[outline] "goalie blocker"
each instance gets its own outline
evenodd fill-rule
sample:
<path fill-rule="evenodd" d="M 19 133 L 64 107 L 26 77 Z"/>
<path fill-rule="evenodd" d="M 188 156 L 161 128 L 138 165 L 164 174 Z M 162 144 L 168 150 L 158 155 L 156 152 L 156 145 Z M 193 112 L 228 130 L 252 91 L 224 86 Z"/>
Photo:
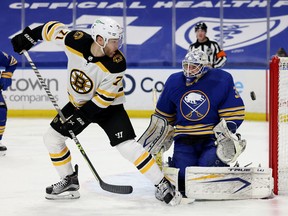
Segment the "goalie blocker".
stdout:
<path fill-rule="evenodd" d="M 166 151 L 171 147 L 173 140 L 174 132 L 174 128 L 168 123 L 167 119 L 159 115 L 155 114 L 154 113 L 151 117 L 149 126 L 139 139 L 138 141 L 147 151 L 153 155 L 155 155 L 160 152 L 161 148 L 164 152 Z"/>
<path fill-rule="evenodd" d="M 185 175 L 185 189 L 187 198 L 192 198 L 200 200 L 222 200 L 268 198 L 273 197 L 273 182 L 272 171 L 270 168 L 252 167 L 251 168 L 245 167 L 187 167 Z M 167 177 L 167 179 L 177 187 L 178 183 L 178 175 L 179 169 L 169 167 L 165 167 L 164 172 Z"/>

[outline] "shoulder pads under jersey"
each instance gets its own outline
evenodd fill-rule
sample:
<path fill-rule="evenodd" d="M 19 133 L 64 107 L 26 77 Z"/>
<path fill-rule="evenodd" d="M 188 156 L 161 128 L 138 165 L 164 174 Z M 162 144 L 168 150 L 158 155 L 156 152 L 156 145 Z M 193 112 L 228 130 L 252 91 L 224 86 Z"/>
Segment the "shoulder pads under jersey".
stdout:
<path fill-rule="evenodd" d="M 114 56 L 111 58 L 107 56 L 103 57 L 104 58 L 99 58 L 99 60 L 107 69 L 110 73 L 120 73 L 126 70 L 126 60 L 124 56 L 121 51 L 117 50 Z"/>
<path fill-rule="evenodd" d="M 83 56 L 85 52 L 90 51 L 91 44 L 93 43 L 93 40 L 91 36 L 83 31 L 77 30 L 68 33 L 65 39 L 65 45 L 83 54 Z"/>

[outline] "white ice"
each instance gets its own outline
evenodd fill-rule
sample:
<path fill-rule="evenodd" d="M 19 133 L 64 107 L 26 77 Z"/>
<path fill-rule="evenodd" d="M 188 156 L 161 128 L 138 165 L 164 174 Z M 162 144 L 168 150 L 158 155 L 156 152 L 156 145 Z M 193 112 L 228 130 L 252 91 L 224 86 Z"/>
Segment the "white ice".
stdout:
<path fill-rule="evenodd" d="M 238 216 L 242 215 L 283 216 L 288 216 L 288 197 L 278 196 L 272 199 L 260 200 L 214 201 L 197 201 L 192 204 L 173 207 L 161 203 L 154 198 L 154 187 L 145 177 L 138 173 L 135 167 L 127 161 L 113 148 L 109 144 L 107 137 L 98 125 L 91 125 L 78 137 L 80 142 L 97 171 L 104 181 L 113 184 L 123 184 L 132 185 L 134 189 L 133 193 L 128 195 L 113 194 L 102 190 L 73 141 L 69 140 L 68 145 L 72 154 L 72 162 L 79 164 L 79 174 L 81 198 L 76 200 L 62 201 L 49 201 L 44 198 L 46 186 L 59 181 L 58 176 L 51 162 L 41 137 L 47 129 L 51 119 L 36 119 L 10 118 L 7 123 L 5 135 L 3 141 L 8 148 L 7 155 L 0 158 L 0 216 L 65 216 L 120 215 L 147 216 L 154 215 L 160 216 L 177 215 L 182 216 L 186 215 L 193 216 Z M 245 121 L 239 131 L 248 142 L 246 150 L 239 158 L 240 166 L 253 162 L 252 166 L 268 167 L 268 122 L 253 122 Z M 137 133 L 139 137 L 149 124 L 149 119 L 131 119 Z"/>

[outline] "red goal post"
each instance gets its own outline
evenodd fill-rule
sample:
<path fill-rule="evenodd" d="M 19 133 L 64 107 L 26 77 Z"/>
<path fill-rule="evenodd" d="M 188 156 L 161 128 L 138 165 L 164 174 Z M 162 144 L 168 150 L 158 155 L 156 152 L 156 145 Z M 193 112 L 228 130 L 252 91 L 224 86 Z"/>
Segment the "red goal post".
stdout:
<path fill-rule="evenodd" d="M 274 193 L 277 194 L 288 195 L 288 57 L 280 57 L 274 56 L 270 62 L 269 83 L 269 165 L 272 169 L 272 173 L 274 180 Z"/>

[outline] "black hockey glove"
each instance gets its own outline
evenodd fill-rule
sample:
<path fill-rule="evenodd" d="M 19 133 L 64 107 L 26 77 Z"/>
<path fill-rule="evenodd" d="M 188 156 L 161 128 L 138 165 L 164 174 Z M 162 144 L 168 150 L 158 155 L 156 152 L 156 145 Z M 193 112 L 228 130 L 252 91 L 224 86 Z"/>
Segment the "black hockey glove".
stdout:
<path fill-rule="evenodd" d="M 21 54 L 22 50 L 24 50 L 28 51 L 31 47 L 37 43 L 37 38 L 35 34 L 29 27 L 26 27 L 23 31 L 23 32 L 13 37 L 11 40 L 12 46 L 13 44 L 14 51 L 20 54 Z"/>
<path fill-rule="evenodd" d="M 70 137 L 71 139 L 73 138 L 69 132 L 71 129 L 75 135 L 75 136 L 82 132 L 91 122 L 83 113 L 81 110 L 77 109 L 76 109 L 74 113 L 60 128 L 60 133 L 65 136 Z"/>

